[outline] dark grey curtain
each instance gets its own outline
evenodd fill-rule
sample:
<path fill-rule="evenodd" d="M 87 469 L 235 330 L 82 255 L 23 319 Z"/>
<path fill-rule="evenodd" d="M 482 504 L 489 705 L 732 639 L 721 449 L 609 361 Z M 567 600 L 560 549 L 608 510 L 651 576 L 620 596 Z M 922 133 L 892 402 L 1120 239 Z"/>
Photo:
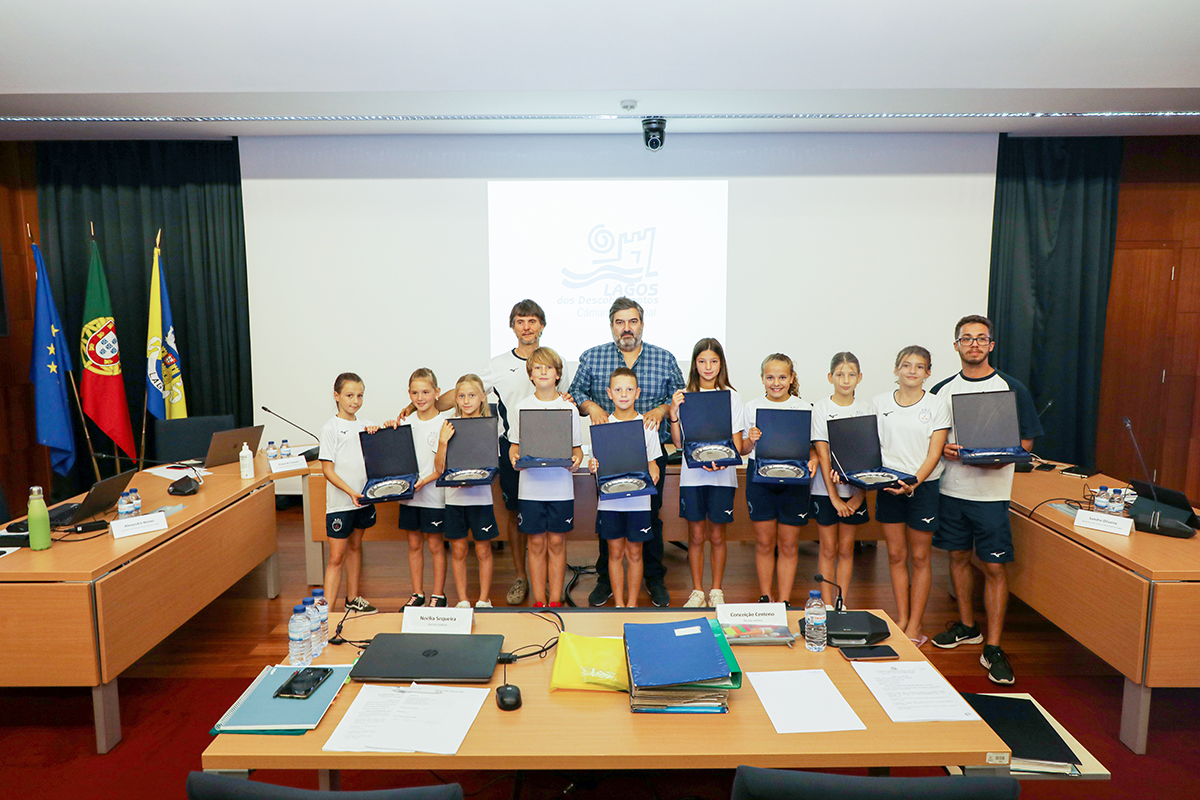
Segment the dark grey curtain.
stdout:
<path fill-rule="evenodd" d="M 79 340 L 88 265 L 89 223 L 93 222 L 103 258 L 122 355 L 122 368 L 136 440 L 140 438 L 150 277 L 155 237 L 161 227 L 163 260 L 190 415 L 233 414 L 241 425 L 252 421 L 249 321 L 244 226 L 237 142 L 123 141 L 119 142 L 44 142 L 37 145 L 39 214 L 42 246 L 56 297 L 65 298 L 59 312 L 71 343 Z M 107 438 L 101 435 L 96 448 L 111 452 Z"/>
<path fill-rule="evenodd" d="M 1035 444 L 1035 452 L 1047 458 L 1088 465 L 1095 464 L 1095 444 L 1106 311 L 1114 249 L 1122 143 L 1120 138 L 1018 138 L 1000 135 L 988 312 L 995 326 L 996 349 L 993 365 L 1028 385 L 1039 409 L 1054 401 L 1042 420 L 1046 435 Z"/>

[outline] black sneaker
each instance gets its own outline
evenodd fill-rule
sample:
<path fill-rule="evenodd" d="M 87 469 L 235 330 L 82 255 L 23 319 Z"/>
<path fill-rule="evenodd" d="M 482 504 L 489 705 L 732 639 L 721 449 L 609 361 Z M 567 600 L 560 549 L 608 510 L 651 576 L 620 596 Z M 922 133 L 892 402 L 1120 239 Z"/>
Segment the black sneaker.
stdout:
<path fill-rule="evenodd" d="M 656 581 L 653 583 L 648 583 L 647 587 L 652 603 L 655 607 L 668 607 L 670 604 L 670 594 L 662 581 Z"/>
<path fill-rule="evenodd" d="M 991 681 L 998 684 L 1009 685 L 1015 683 L 1015 677 L 1007 657 L 1003 650 L 999 646 L 985 645 L 979 662 L 988 670 L 988 676 Z"/>
<path fill-rule="evenodd" d="M 954 648 L 961 644 L 978 644 L 983 642 L 983 636 L 977 626 L 968 626 L 959 621 L 955 621 L 947 624 L 946 630 L 932 637 L 932 641 L 937 647 L 947 649 Z"/>
<path fill-rule="evenodd" d="M 429 605 L 431 607 L 447 607 L 447 598 L 443 595 L 431 595 Z"/>
<path fill-rule="evenodd" d="M 402 614 L 407 607 L 423 607 L 427 601 L 423 594 L 413 593 L 405 604 L 399 609 Z"/>
<path fill-rule="evenodd" d="M 588 597 L 588 604 L 593 607 L 597 607 L 605 605 L 612 596 L 612 592 L 610 584 L 602 582 L 598 582 Z"/>
<path fill-rule="evenodd" d="M 377 613 L 378 609 L 363 598 L 359 596 L 345 602 L 345 609 L 360 615 L 369 615 Z"/>
<path fill-rule="evenodd" d="M 768 595 L 762 595 L 758 600 L 759 603 L 771 603 L 770 599 Z"/>

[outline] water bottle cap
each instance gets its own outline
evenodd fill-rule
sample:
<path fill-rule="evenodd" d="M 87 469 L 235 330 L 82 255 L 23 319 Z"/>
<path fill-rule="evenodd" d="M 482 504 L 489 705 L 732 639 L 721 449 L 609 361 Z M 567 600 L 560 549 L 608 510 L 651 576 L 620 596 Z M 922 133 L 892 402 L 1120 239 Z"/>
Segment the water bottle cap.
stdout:
<path fill-rule="evenodd" d="M 43 496 L 43 490 L 41 486 L 35 486 L 30 486 L 30 498 L 39 498 Z"/>
<path fill-rule="evenodd" d="M 810 599 L 816 598 L 820 598 L 821 594 L 820 590 L 814 590 L 810 590 L 809 595 Z"/>
<path fill-rule="evenodd" d="M 314 598 L 324 598 L 325 594 L 323 589 L 314 589 L 312 594 Z"/>
<path fill-rule="evenodd" d="M 310 596 L 302 599 L 302 605 L 307 606 L 314 604 L 314 598 Z"/>
<path fill-rule="evenodd" d="M 122 491 L 122 497 L 128 497 L 130 493 L 128 490 L 124 490 L 126 491 Z"/>
<path fill-rule="evenodd" d="M 1100 491 L 1107 491 L 1108 487 L 1104 485 L 1101 485 L 1100 487 Z"/>
<path fill-rule="evenodd" d="M 304 604 L 294 606 L 293 610 L 294 614 L 302 614 L 306 613 Z"/>

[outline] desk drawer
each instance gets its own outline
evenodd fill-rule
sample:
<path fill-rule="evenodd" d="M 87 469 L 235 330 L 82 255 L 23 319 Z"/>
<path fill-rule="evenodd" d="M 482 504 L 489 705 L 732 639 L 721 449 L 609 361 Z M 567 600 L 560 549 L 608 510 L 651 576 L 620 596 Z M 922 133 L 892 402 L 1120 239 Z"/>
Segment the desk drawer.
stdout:
<path fill-rule="evenodd" d="M 0 583 L 0 676 L 0 686 L 96 686 L 100 684 L 90 585 L 84 582 L 74 583 Z M 70 547 L 60 543 L 57 547 Z"/>

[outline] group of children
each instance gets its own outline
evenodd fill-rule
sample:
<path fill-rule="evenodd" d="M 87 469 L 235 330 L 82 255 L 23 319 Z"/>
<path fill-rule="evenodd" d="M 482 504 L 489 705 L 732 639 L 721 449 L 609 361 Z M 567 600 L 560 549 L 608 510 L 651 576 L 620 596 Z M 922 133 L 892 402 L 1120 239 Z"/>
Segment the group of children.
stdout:
<path fill-rule="evenodd" d="M 686 390 L 673 395 L 668 416 L 673 444 L 684 445 L 679 414 L 689 392 L 729 390 L 733 443 L 755 471 L 755 448 L 762 435 L 755 422 L 759 409 L 811 409 L 810 484 L 775 485 L 746 481 L 747 510 L 756 532 L 755 563 L 762 601 L 789 601 L 796 571 L 799 528 L 815 517 L 819 532 L 818 568 L 844 589 L 850 583 L 856 526 L 868 521 L 864 492 L 840 480 L 832 464 L 827 432 L 829 420 L 876 414 L 884 466 L 917 476 L 917 483 L 879 491 L 875 510 L 886 539 L 899 626 L 914 640 L 921 638 L 921 619 L 930 588 L 930 546 L 936 524 L 941 455 L 952 422 L 948 405 L 923 388 L 932 366 L 928 349 L 908 346 L 897 355 L 894 370 L 898 386 L 866 403 L 855 396 L 862 374 L 858 359 L 850 351 L 835 354 L 829 368 L 832 395 L 811 404 L 801 399 L 793 361 L 781 352 L 767 356 L 760 367 L 764 394 L 745 403 L 730 383 L 724 351 L 717 339 L 705 338 L 694 345 Z M 479 566 L 479 607 L 491 607 L 492 541 L 497 533 L 490 486 L 437 487 L 456 418 L 490 416 L 483 381 L 472 373 L 457 380 L 453 411 L 437 412 L 438 384 L 433 371 L 421 368 L 410 376 L 408 390 L 414 411 L 404 423 L 411 425 L 421 475 L 411 499 L 400 502 L 400 528 L 409 533 L 409 562 L 414 592 L 406 605 L 446 606 L 444 538 L 451 542 L 452 570 L 460 607 L 469 607 L 466 567 L 468 534 L 474 539 Z M 333 603 L 337 596 L 343 567 L 347 576 L 346 608 L 366 614 L 376 610 L 358 594 L 362 532 L 376 523 L 373 505 L 359 505 L 366 475 L 357 433 L 379 428 L 358 416 L 365 386 L 357 375 L 344 372 L 334 383 L 338 414 L 321 429 L 320 459 L 327 482 L 327 533 L 331 544 L 324 590 Z M 535 606 L 559 606 L 566 565 L 565 538 L 574 526 L 573 471 L 583 460 L 579 415 L 572 414 L 572 468 L 539 468 L 520 470 L 518 530 L 529 537 L 528 564 Z M 684 607 L 716 606 L 724 602 L 722 583 L 726 559 L 725 527 L 733 518 L 737 470 L 717 466 L 692 467 L 683 461 L 680 474 L 680 516 L 688 521 L 692 589 Z M 642 578 L 642 544 L 652 538 L 649 496 L 598 500 L 597 534 L 609 543 L 609 571 L 616 606 L 635 606 Z M 542 347 L 530 354 L 525 366 L 535 391 L 511 412 L 510 452 L 499 455 L 517 464 L 521 409 L 576 409 L 557 389 L 564 362 L 553 349 Z M 611 422 L 641 419 L 633 405 L 640 395 L 636 373 L 624 366 L 612 372 L 607 393 L 614 406 Z M 648 473 L 658 483 L 657 459 L 661 454 L 658 432 L 648 429 L 645 438 Z M 427 598 L 423 580 L 425 548 L 433 561 L 433 590 Z M 712 561 L 708 596 L 704 589 L 705 543 Z M 830 588 L 822 586 L 827 604 L 833 599 Z M 588 465 L 594 473 L 600 464 L 592 457 Z"/>

